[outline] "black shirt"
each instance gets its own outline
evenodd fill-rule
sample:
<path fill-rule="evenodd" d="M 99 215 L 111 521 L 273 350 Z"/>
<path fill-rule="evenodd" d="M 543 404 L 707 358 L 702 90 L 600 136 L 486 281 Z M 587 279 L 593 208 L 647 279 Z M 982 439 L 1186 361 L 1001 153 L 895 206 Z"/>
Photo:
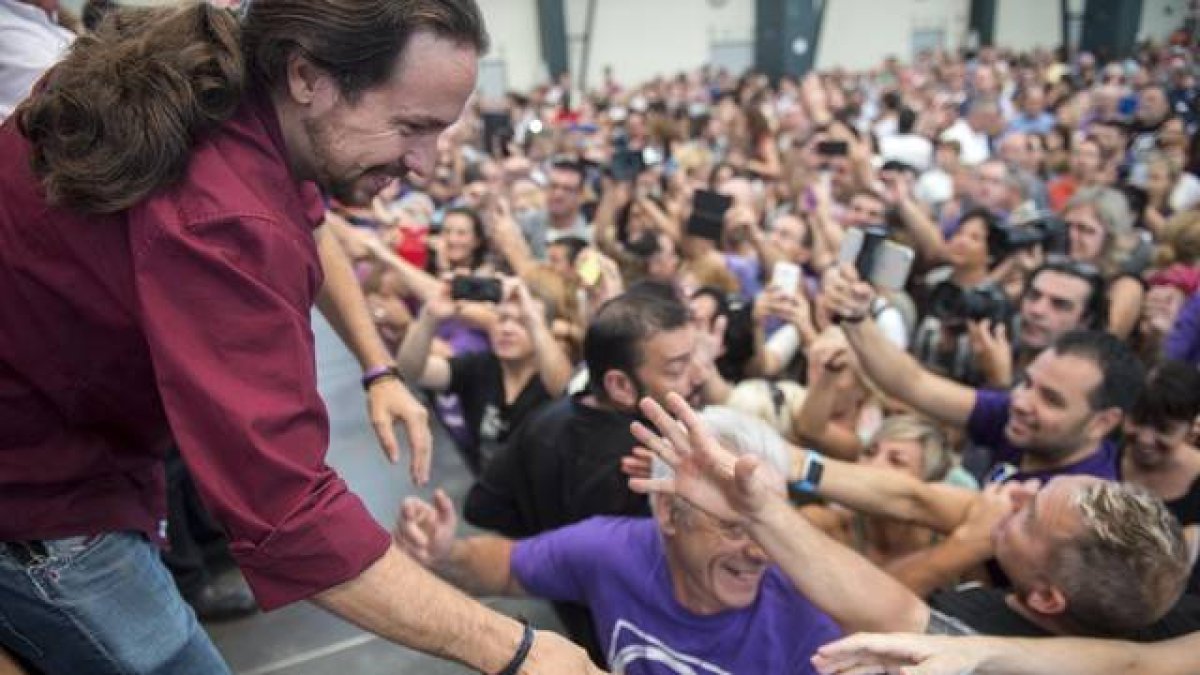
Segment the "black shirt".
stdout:
<path fill-rule="evenodd" d="M 447 392 L 456 394 L 459 399 L 466 428 L 471 437 L 459 446 L 474 476 L 478 476 L 507 440 L 511 431 L 517 428 L 536 410 L 552 400 L 540 377 L 535 373 L 511 403 L 506 403 L 501 365 L 497 357 L 492 352 L 477 352 L 455 357 L 449 360 L 450 376 Z"/>
<path fill-rule="evenodd" d="M 585 405 L 580 395 L 558 400 L 536 412 L 512 435 L 508 443 L 488 465 L 468 496 L 464 509 L 464 518 L 478 527 L 494 530 L 513 538 L 527 537 L 598 515 L 644 516 L 649 514 L 648 499 L 629 490 L 627 477 L 621 472 L 620 459 L 630 453 L 636 442 L 628 427 L 634 418 L 626 414 Z"/>
<path fill-rule="evenodd" d="M 1200 475 L 1192 483 L 1187 493 L 1175 500 L 1167 501 L 1166 505 L 1168 509 L 1179 521 L 1183 527 L 1200 523 Z M 1193 568 L 1187 587 L 1189 593 L 1200 595 L 1200 561 Z"/>
<path fill-rule="evenodd" d="M 1005 599 L 1010 591 L 991 588 L 973 587 L 959 590 L 936 592 L 929 600 L 930 607 L 957 619 L 981 634 L 1008 637 L 1047 637 L 1053 635 L 1009 607 Z M 1125 636 L 1112 636 L 1141 642 L 1154 642 L 1181 636 L 1200 630 L 1200 598 L 1190 595 L 1184 595 L 1167 615 L 1151 626 Z"/>

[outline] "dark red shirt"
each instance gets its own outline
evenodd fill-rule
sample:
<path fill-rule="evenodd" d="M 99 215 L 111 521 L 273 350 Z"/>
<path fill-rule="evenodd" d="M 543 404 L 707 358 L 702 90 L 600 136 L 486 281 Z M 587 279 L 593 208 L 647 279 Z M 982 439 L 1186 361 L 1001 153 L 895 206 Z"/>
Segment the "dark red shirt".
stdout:
<path fill-rule="evenodd" d="M 161 542 L 165 515 L 163 451 L 174 437 L 207 505 L 229 533 L 232 550 L 264 609 L 276 607 L 351 579 L 383 554 L 390 538 L 325 461 L 329 438 L 327 413 L 318 395 L 310 312 L 323 280 L 313 230 L 323 213 L 316 187 L 291 175 L 273 107 L 264 103 L 244 105 L 235 117 L 195 146 L 185 178 L 124 213 L 95 217 L 48 206 L 29 164 L 29 146 L 11 119 L 0 128 L 0 541 L 45 539 L 135 529 Z"/>

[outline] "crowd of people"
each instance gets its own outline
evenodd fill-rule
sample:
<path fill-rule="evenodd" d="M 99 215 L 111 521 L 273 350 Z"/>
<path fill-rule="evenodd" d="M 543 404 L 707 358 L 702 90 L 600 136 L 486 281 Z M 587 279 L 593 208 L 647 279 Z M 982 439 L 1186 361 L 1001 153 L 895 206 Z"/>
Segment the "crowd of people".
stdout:
<path fill-rule="evenodd" d="M 208 506 L 263 608 L 308 598 L 370 631 L 489 673 L 962 672 L 1192 672 L 1200 615 L 1200 47 L 1183 31 L 1126 59 L 997 48 L 928 52 L 860 73 L 838 69 L 776 79 L 707 66 L 634 85 L 606 70 L 599 87 L 578 92 L 570 75 L 497 101 L 470 95 L 487 31 L 470 0 L 372 0 L 373 12 L 340 0 L 258 0 L 235 12 L 209 6 L 113 11 L 19 102 L 0 132 L 0 294 L 0 396 L 19 412 L 0 418 L 0 510 L 32 515 L 0 524 L 0 649 L 34 672 L 220 672 L 220 659 L 148 554 L 187 524 L 159 525 L 162 447 L 168 445 L 169 500 Z M 389 538 L 323 461 L 329 429 L 316 389 L 309 310 L 315 303 L 361 362 L 370 418 L 388 458 L 400 457 L 393 423 L 405 423 L 415 482 L 428 479 L 429 421 L 446 431 L 475 480 L 464 501 L 406 499 Z M 572 644 L 484 609 L 461 595 L 529 595 L 552 601 Z M 125 555 L 162 604 L 136 608 L 102 568 Z M 189 73 L 154 89 L 141 62 Z M 153 138 L 106 117 L 121 105 L 132 123 L 155 119 Z M 459 515 L 490 534 L 458 538 Z M 148 644 L 130 625 L 175 636 Z M 72 611 L 84 616 L 65 639 L 58 631 Z M 15 19 L 46 21 L 22 0 Z M 33 458 L 67 447 L 52 469 Z"/>

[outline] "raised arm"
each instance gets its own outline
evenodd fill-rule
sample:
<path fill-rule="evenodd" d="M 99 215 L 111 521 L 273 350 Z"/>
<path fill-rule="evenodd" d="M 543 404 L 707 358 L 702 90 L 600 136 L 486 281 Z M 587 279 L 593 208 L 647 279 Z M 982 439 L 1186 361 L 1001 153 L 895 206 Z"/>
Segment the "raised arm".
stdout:
<path fill-rule="evenodd" d="M 393 534 L 394 539 L 401 549 L 455 587 L 475 596 L 524 596 L 525 592 L 511 572 L 513 542 L 503 537 L 488 535 L 460 539 L 456 537 L 457 516 L 451 499 L 440 489 L 435 492 L 433 505 L 412 496 L 404 500 Z"/>
<path fill-rule="evenodd" d="M 518 279 L 515 284 L 515 290 L 521 309 L 521 317 L 529 334 L 533 346 L 538 375 L 547 391 L 556 397 L 564 393 L 572 376 L 572 364 L 553 334 L 544 314 L 542 303 L 535 301 L 524 282 Z"/>
<path fill-rule="evenodd" d="M 430 353 L 430 349 L 437 330 L 441 322 L 453 314 L 455 310 L 454 302 L 450 299 L 448 284 L 443 284 L 437 295 L 424 304 L 416 321 L 410 326 L 398 351 L 396 363 L 401 375 L 406 381 L 415 383 L 422 387 L 443 391 L 450 385 L 451 371 L 448 361 L 444 358 Z"/>
<path fill-rule="evenodd" d="M 871 318 L 870 307 L 876 294 L 869 284 L 861 282 L 852 266 L 844 265 L 826 271 L 823 287 L 832 313 L 843 318 L 842 327 L 866 374 L 884 393 L 905 403 L 929 417 L 956 426 L 965 426 L 975 404 L 975 391 L 951 380 L 934 374 L 924 368 L 911 356 L 889 341 Z"/>
<path fill-rule="evenodd" d="M 826 536 L 789 505 L 769 470 L 758 467 L 757 457 L 734 457 L 708 433 L 698 415 L 677 394 L 670 394 L 667 402 L 678 421 L 650 399 L 642 399 L 641 410 L 664 436 L 660 437 L 638 422 L 632 427 L 636 438 L 675 469 L 672 479 L 632 479 L 629 486 L 637 491 L 675 494 L 721 519 L 745 523 L 754 538 L 787 575 L 799 592 L 851 633 L 860 630 L 918 631 L 926 629 L 930 614 L 929 608 L 913 593 L 861 556 Z"/>
<path fill-rule="evenodd" d="M 1197 652 L 1200 648 L 1200 632 L 1152 644 L 1074 638 L 1021 639 L 986 637 L 953 637 L 918 635 L 882 635 L 862 634 L 848 637 L 820 648 L 813 662 L 824 675 L 865 672 L 903 672 L 908 675 L 956 675 L 969 672 L 978 675 L 1124 675 L 1131 672 L 1140 675 L 1190 675 L 1195 672 Z"/>

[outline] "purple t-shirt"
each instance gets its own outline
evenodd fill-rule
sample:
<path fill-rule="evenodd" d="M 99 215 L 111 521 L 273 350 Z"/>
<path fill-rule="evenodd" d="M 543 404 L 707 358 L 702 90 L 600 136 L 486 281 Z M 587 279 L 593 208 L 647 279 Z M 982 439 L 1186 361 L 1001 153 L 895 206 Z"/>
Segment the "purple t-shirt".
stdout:
<path fill-rule="evenodd" d="M 515 544 L 511 564 L 514 576 L 529 593 L 556 601 L 571 601 L 587 605 L 592 612 L 600 645 L 612 670 L 630 675 L 724 675 L 732 673 L 778 674 L 815 673 L 809 660 L 818 647 L 842 635 L 835 622 L 802 597 L 775 566 L 764 575 L 757 599 L 751 607 L 708 616 L 695 615 L 680 605 L 674 596 L 662 542 L 655 520 L 644 518 L 595 517 Z"/>
<path fill-rule="evenodd" d="M 1004 429 L 1008 421 L 1011 393 L 1007 391 L 979 389 L 967 426 L 967 434 L 972 442 L 992 448 L 994 464 L 1008 463 L 1019 468 L 1024 450 L 1015 447 L 1005 438 Z M 1027 472 L 1019 472 L 1013 476 L 1013 480 L 1040 479 L 1045 481 L 1054 476 L 1071 474 L 1082 475 L 1092 475 L 1109 480 L 1117 480 L 1119 466 L 1117 447 L 1112 441 L 1105 439 L 1094 453 L 1073 464 L 1055 469 Z"/>

